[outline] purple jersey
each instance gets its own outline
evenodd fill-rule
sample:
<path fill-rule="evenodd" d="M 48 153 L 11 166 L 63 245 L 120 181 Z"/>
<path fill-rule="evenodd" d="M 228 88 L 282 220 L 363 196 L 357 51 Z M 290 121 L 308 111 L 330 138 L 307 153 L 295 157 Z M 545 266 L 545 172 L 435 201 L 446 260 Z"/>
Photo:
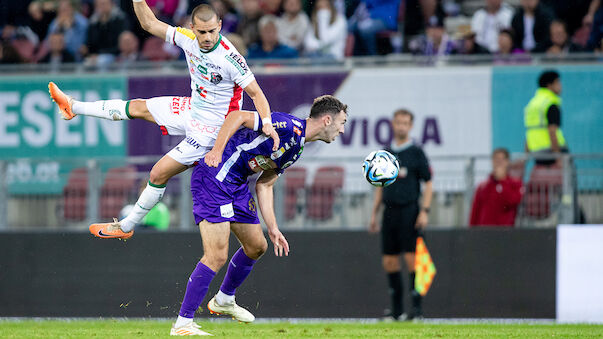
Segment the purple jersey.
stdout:
<path fill-rule="evenodd" d="M 302 153 L 304 145 L 306 121 L 289 114 L 274 111 L 271 116 L 274 126 L 280 138 L 280 148 L 276 151 L 272 151 L 273 145 L 273 139 L 261 133 L 262 123 L 256 114 L 257 131 L 244 128 L 237 131 L 228 142 L 223 153 L 222 162 L 218 168 L 206 168 L 215 172 L 215 178 L 221 182 L 226 181 L 232 183 L 245 183 L 248 176 L 260 171 L 273 169 L 279 174 L 294 163 Z"/>

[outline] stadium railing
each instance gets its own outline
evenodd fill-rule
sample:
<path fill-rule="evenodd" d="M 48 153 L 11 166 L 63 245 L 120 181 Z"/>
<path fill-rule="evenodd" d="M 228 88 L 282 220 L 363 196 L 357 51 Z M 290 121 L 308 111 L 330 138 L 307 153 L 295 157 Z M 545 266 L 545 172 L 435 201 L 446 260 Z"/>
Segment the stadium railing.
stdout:
<path fill-rule="evenodd" d="M 121 217 L 123 207 L 135 203 L 138 193 L 148 179 L 149 170 L 158 157 L 144 156 L 121 158 L 24 158 L 0 161 L 0 229 L 20 229 L 36 227 L 64 229 L 85 229 L 90 222 L 110 221 L 112 217 Z M 373 189 L 358 172 L 362 159 L 319 159 L 308 157 L 285 173 L 275 186 L 275 209 L 280 227 L 285 230 L 357 230 L 366 228 L 369 223 L 373 199 Z M 559 224 L 576 223 L 583 219 L 590 223 L 603 223 L 603 154 L 562 155 L 562 168 L 544 168 L 533 165 L 533 156 L 515 155 L 511 171 L 512 175 L 523 178 L 525 192 L 517 214 L 516 227 L 553 227 Z M 430 226 L 436 228 L 467 227 L 475 187 L 490 174 L 490 157 L 485 156 L 450 156 L 430 157 L 431 165 L 441 169 L 434 174 L 434 198 L 430 215 Z M 170 210 L 172 229 L 194 229 L 190 191 L 190 170 L 170 179 L 163 201 Z"/>

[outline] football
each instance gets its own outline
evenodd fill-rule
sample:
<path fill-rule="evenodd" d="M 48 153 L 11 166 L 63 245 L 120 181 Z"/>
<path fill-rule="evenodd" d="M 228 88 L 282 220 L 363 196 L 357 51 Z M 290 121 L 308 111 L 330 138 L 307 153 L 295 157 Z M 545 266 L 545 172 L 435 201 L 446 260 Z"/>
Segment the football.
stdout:
<path fill-rule="evenodd" d="M 395 156 L 384 150 L 378 150 L 370 153 L 365 159 L 363 165 L 363 173 L 367 181 L 371 184 L 378 187 L 384 187 L 393 183 L 397 178 L 399 171 L 399 163 Z"/>

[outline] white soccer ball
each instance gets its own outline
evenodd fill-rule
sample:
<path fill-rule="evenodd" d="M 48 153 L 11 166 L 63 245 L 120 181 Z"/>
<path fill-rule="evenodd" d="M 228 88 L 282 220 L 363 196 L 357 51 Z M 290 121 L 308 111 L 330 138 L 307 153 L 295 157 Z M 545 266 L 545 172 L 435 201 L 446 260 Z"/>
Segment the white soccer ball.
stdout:
<path fill-rule="evenodd" d="M 399 163 L 395 156 L 384 150 L 378 150 L 370 153 L 365 159 L 363 165 L 363 173 L 367 181 L 371 184 L 378 187 L 384 187 L 390 185 L 397 179 L 399 171 Z"/>

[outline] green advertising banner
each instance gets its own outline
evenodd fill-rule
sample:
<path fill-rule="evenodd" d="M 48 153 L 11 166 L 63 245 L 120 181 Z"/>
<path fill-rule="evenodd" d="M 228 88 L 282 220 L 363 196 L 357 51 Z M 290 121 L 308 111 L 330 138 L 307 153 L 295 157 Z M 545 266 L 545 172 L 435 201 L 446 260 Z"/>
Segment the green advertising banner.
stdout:
<path fill-rule="evenodd" d="M 52 161 L 57 158 L 86 158 L 106 156 L 117 157 L 125 157 L 127 148 L 126 127 L 123 122 L 77 116 L 69 121 L 63 120 L 58 112 L 58 108 L 51 99 L 48 92 L 48 82 L 53 81 L 59 85 L 63 91 L 72 96 L 77 100 L 92 101 L 104 99 L 124 99 L 127 94 L 127 78 L 123 76 L 92 76 L 62 77 L 58 76 L 48 77 L 35 76 L 5 77 L 0 78 L 0 160 L 10 160 L 7 167 L 8 175 L 9 191 L 14 194 L 25 193 L 60 193 L 72 168 L 77 167 L 76 163 L 65 161 Z"/>

